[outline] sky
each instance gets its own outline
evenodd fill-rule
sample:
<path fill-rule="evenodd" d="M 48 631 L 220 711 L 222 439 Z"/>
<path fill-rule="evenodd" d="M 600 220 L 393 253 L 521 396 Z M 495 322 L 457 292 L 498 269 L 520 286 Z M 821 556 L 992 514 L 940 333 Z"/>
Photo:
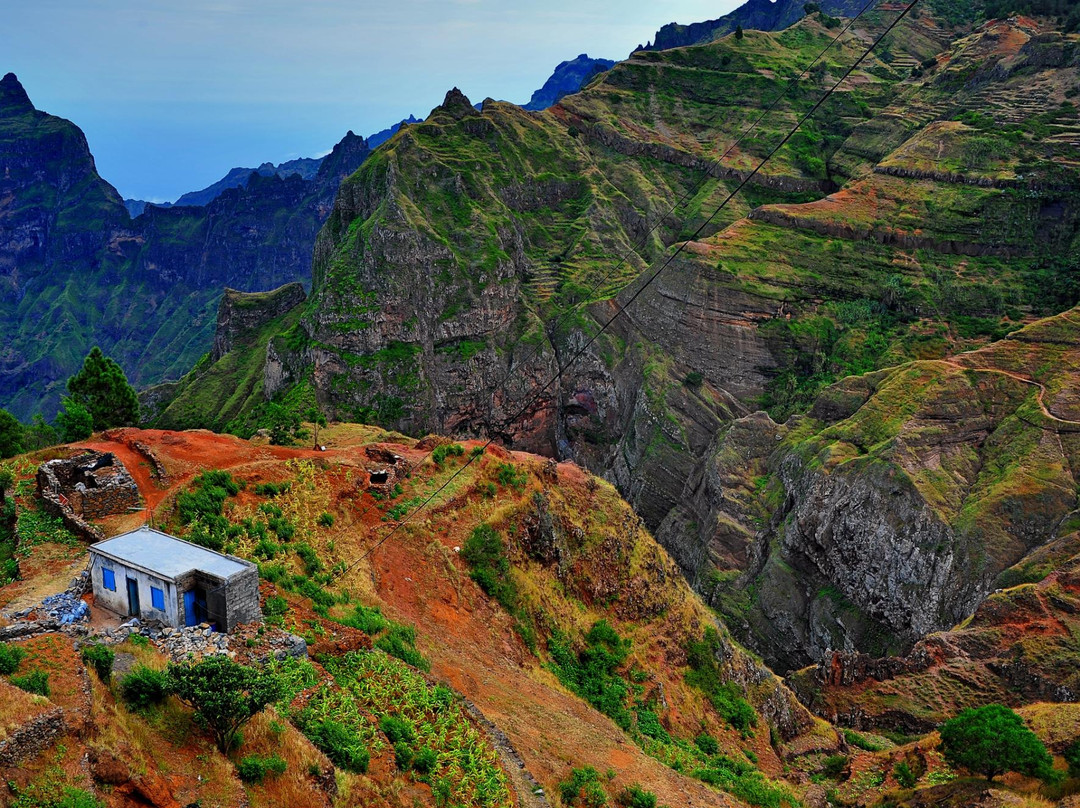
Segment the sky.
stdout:
<path fill-rule="evenodd" d="M 377 3 L 349 0 L 0 0 L 0 73 L 15 72 L 38 109 L 72 120 L 85 131 L 100 174 L 128 198 L 167 201 L 215 182 L 231 168 L 325 154 L 350 129 L 364 137 L 412 114 L 424 117 L 456 85 L 475 103 L 490 97 L 524 104 L 560 61 L 584 54 L 620 60 L 667 22 L 689 23 L 721 16 L 740 4 L 740 0 L 673 0 L 660 4 L 646 0 L 401 0 Z"/>

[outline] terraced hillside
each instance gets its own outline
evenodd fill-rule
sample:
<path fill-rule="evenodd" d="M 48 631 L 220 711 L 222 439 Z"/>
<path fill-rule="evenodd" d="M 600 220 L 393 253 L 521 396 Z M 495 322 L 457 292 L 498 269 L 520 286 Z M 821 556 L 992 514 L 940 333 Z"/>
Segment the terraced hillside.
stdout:
<path fill-rule="evenodd" d="M 272 668 L 289 684 L 274 712 L 257 720 L 234 759 L 280 750 L 289 764 L 284 774 L 245 787 L 177 703 L 135 711 L 121 697 L 119 672 L 110 685 L 83 670 L 71 648 L 72 636 L 55 632 L 17 643 L 29 652 L 18 672 L 49 671 L 54 696 L 28 715 L 17 714 L 21 691 L 0 677 L 0 726 L 9 738 L 37 714 L 58 707 L 68 715 L 68 729 L 44 747 L 19 753 L 19 769 L 4 769 L 18 793 L 59 781 L 95 791 L 112 806 L 126 797 L 104 786 L 129 782 L 145 792 L 163 784 L 181 801 L 223 805 L 245 796 L 256 806 L 288 798 L 310 804 L 440 805 L 439 789 L 448 788 L 452 805 L 541 805 L 522 769 L 553 795 L 575 767 L 613 773 L 598 783 L 612 797 L 635 783 L 672 805 L 794 805 L 806 784 L 781 781 L 788 765 L 813 770 L 839 742 L 830 728 L 810 716 L 774 676 L 737 646 L 681 578 L 675 566 L 609 485 L 570 465 L 497 449 L 474 456 L 473 447 L 434 438 L 421 442 L 369 427 L 340 424 L 323 432 L 327 453 L 277 447 L 204 432 L 115 431 L 94 437 L 85 447 L 114 452 L 131 470 L 159 526 L 259 562 L 266 629 L 244 629 L 227 647 L 245 662 L 271 654 L 285 631 L 306 637 L 313 658 Z M 34 457 L 13 460 L 19 579 L 0 588 L 0 606 L 9 615 L 32 606 L 85 565 L 84 547 L 41 516 L 31 494 Z M 336 768 L 303 734 L 328 715 L 349 728 L 371 756 L 367 774 Z M 432 772 L 409 771 L 378 724 L 385 714 L 398 714 L 415 729 L 417 750 L 430 743 L 438 759 Z M 115 648 L 154 668 L 165 665 L 171 645 L 162 639 L 126 640 Z M 379 544 L 419 500 L 461 470 L 436 504 Z M 140 524 L 144 514 L 125 514 L 100 522 L 109 534 Z M 371 470 L 395 468 L 394 486 L 372 484 Z"/>

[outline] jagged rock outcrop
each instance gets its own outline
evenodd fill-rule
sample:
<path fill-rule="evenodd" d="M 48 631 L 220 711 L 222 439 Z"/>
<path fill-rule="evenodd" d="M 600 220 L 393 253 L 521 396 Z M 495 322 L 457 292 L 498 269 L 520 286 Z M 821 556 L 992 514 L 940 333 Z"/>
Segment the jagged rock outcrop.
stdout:
<path fill-rule="evenodd" d="M 560 63 L 542 87 L 533 93 L 529 102 L 523 105 L 524 109 L 538 111 L 546 109 L 554 105 L 567 95 L 577 92 L 591 80 L 614 66 L 615 62 L 607 59 L 591 58 L 586 54 L 581 54 L 574 59 Z"/>
<path fill-rule="evenodd" d="M 246 293 L 226 288 L 219 306 L 211 359 L 215 362 L 230 351 L 238 341 L 249 338 L 266 325 L 304 302 L 306 293 L 301 283 L 291 283 L 267 293 Z"/>

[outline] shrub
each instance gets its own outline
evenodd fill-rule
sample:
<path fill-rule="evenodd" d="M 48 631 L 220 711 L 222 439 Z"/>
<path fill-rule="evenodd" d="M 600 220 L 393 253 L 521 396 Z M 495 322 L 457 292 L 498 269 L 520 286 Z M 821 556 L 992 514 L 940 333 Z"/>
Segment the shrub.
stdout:
<path fill-rule="evenodd" d="M 303 728 L 304 735 L 318 748 L 323 751 L 335 766 L 355 773 L 366 774 L 370 761 L 370 756 L 362 741 L 355 731 L 345 725 L 329 718 L 305 724 Z"/>
<path fill-rule="evenodd" d="M 848 763 L 848 758 L 846 755 L 838 754 L 827 757 L 823 764 L 823 771 L 828 778 L 836 780 L 840 778 Z"/>
<path fill-rule="evenodd" d="M 243 782 L 254 784 L 260 784 L 268 774 L 278 776 L 286 771 L 287 765 L 284 759 L 277 755 L 265 756 L 250 755 L 243 758 L 237 764 L 237 774 Z"/>
<path fill-rule="evenodd" d="M 391 744 L 406 743 L 411 743 L 415 741 L 415 733 L 413 729 L 409 724 L 399 717 L 394 715 L 385 715 L 381 718 L 379 726 L 381 730 L 387 737 Z"/>
<path fill-rule="evenodd" d="M 26 657 L 26 653 L 21 647 L 6 642 L 0 643 L 0 674 L 9 675 L 13 673 L 17 670 L 22 659 Z"/>
<path fill-rule="evenodd" d="M 164 671 L 155 670 L 144 665 L 140 665 L 132 669 L 120 682 L 120 692 L 123 699 L 128 705 L 137 710 L 145 709 L 164 700 L 168 694 L 168 678 Z"/>
<path fill-rule="evenodd" d="M 704 380 L 704 375 L 698 371 L 692 371 L 687 374 L 683 381 L 683 385 L 690 387 L 700 387 Z"/>
<path fill-rule="evenodd" d="M 334 525 L 335 517 L 331 514 L 327 512 L 323 512 L 317 519 L 317 523 L 321 526 L 326 528 L 330 528 Z"/>
<path fill-rule="evenodd" d="M 10 679 L 11 684 L 27 692 L 48 697 L 51 695 L 48 673 L 40 670 L 35 670 L 23 675 L 13 675 Z"/>
<path fill-rule="evenodd" d="M 942 725 L 940 732 L 943 751 L 948 763 L 982 774 L 991 782 L 997 775 L 1012 771 L 1043 778 L 1052 777 L 1052 759 L 1043 744 L 1014 711 L 999 704 L 991 704 L 983 707 L 965 710 Z"/>
<path fill-rule="evenodd" d="M 894 766 L 893 773 L 899 785 L 904 788 L 909 789 L 914 788 L 917 778 L 906 760 L 902 760 Z"/>
<path fill-rule="evenodd" d="M 466 541 L 461 553 L 462 557 L 471 568 L 470 576 L 486 594 L 493 598 L 508 611 L 513 612 L 517 605 L 517 589 L 510 575 L 510 565 L 503 540 L 490 524 L 481 524 L 473 530 Z"/>
<path fill-rule="evenodd" d="M 263 610 L 263 614 L 268 617 L 280 617 L 285 615 L 288 611 L 288 601 L 282 596 L 275 595 L 267 598 Z"/>
<path fill-rule="evenodd" d="M 716 755 L 719 751 L 719 743 L 715 738 L 708 734 L 702 732 L 695 740 L 696 745 L 705 755 L 710 756 Z"/>
<path fill-rule="evenodd" d="M 415 628 L 395 623 L 391 623 L 390 627 L 386 634 L 375 641 L 375 647 L 421 670 L 430 671 L 430 663 L 415 647 Z"/>
<path fill-rule="evenodd" d="M 421 775 L 429 775 L 437 768 L 437 757 L 435 752 L 429 747 L 425 747 L 417 752 L 412 762 L 412 767 L 414 771 Z"/>
<path fill-rule="evenodd" d="M 265 496 L 274 497 L 289 491 L 291 487 L 290 482 L 278 483 L 268 482 L 255 485 L 255 493 L 260 496 Z"/>
<path fill-rule="evenodd" d="M 194 709 L 202 722 L 210 729 L 219 750 L 226 753 L 234 747 L 241 726 L 270 703 L 281 697 L 283 687 L 282 682 L 266 671 L 239 664 L 223 656 L 210 656 L 194 664 L 170 665 L 167 673 L 169 690 Z"/>
<path fill-rule="evenodd" d="M 625 808 L 656 808 L 657 798 L 655 794 L 649 791 L 644 790 L 637 784 L 632 784 L 621 792 L 616 799 L 617 803 Z"/>
<path fill-rule="evenodd" d="M 517 469 L 513 464 L 504 463 L 500 463 L 496 470 L 496 478 L 500 485 L 504 487 L 511 487 L 518 491 L 523 490 L 527 482 L 527 475 L 525 471 Z"/>
<path fill-rule="evenodd" d="M 596 622 L 585 638 L 586 647 L 575 655 L 566 636 L 557 631 L 549 640 L 548 648 L 553 660 L 556 674 L 564 684 L 610 718 L 625 731 L 632 730 L 632 718 L 626 704 L 629 694 L 629 685 L 617 672 L 629 653 L 630 641 L 622 639 L 605 620 Z"/>
<path fill-rule="evenodd" d="M 1080 737 L 1071 743 L 1065 750 L 1063 755 L 1065 760 L 1068 765 L 1069 777 L 1080 777 Z"/>
<path fill-rule="evenodd" d="M 413 763 L 414 753 L 408 742 L 400 741 L 394 744 L 395 761 L 399 769 L 406 771 L 410 769 Z"/>
<path fill-rule="evenodd" d="M 456 443 L 437 446 L 432 452 L 432 458 L 435 463 L 441 466 L 447 457 L 461 457 L 464 453 L 464 448 L 459 444 Z"/>
<path fill-rule="evenodd" d="M 92 643 L 82 647 L 80 654 L 82 661 L 93 668 L 102 682 L 107 682 L 110 678 L 115 654 L 112 649 L 100 643 Z"/>
<path fill-rule="evenodd" d="M 573 769 L 570 776 L 559 784 L 559 792 L 564 804 L 578 808 L 601 808 L 608 803 L 606 794 L 600 782 L 600 776 L 596 769 L 590 766 Z"/>
<path fill-rule="evenodd" d="M 323 565 L 316 551 L 310 545 L 304 542 L 295 545 L 295 550 L 303 565 L 307 576 L 313 576 L 322 571 Z"/>
<path fill-rule="evenodd" d="M 724 682 L 716 660 L 721 651 L 721 640 L 715 628 L 710 627 L 705 630 L 702 640 L 689 643 L 687 650 L 687 660 L 691 669 L 686 676 L 686 682 L 704 692 L 718 713 L 734 727 L 745 734 L 757 723 L 757 717 L 753 708 L 745 699 L 736 685 L 732 682 Z"/>

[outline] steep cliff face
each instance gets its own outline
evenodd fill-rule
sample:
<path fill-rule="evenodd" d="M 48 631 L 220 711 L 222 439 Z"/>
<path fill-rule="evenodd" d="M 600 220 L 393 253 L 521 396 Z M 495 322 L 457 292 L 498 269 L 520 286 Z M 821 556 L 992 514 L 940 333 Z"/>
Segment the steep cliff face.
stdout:
<path fill-rule="evenodd" d="M 774 502 L 769 523 L 756 532 L 752 563 L 740 578 L 713 578 L 705 587 L 737 628 L 774 666 L 785 670 L 821 660 L 833 651 L 903 652 L 926 634 L 958 624 L 997 586 L 1001 573 L 1019 563 L 1046 572 L 1064 552 L 1050 550 L 1078 504 L 1074 472 L 1079 458 L 1080 416 L 1073 393 L 1075 361 L 1080 352 L 1080 326 L 1073 311 L 1032 325 L 987 348 L 939 361 L 913 363 L 887 372 L 849 379 L 826 392 L 809 415 L 795 423 L 766 461 L 761 496 Z M 718 526 L 733 509 L 720 483 L 709 490 L 707 518 Z M 761 419 L 745 428 L 769 431 Z"/>
<path fill-rule="evenodd" d="M 675 220 L 700 218 L 699 209 L 726 195 L 764 144 L 746 143 L 746 151 L 710 169 L 715 141 L 734 138 L 759 105 L 783 89 L 768 65 L 801 58 L 834 35 L 812 21 L 795 36 L 756 35 L 689 52 L 646 54 L 619 65 L 584 91 L 544 114 L 530 114 L 510 105 L 486 102 L 480 112 L 456 92 L 424 122 L 400 133 L 342 185 L 334 210 L 316 246 L 313 300 L 303 323 L 307 347 L 278 358 L 282 389 L 309 378 L 332 412 L 395 424 L 402 429 L 494 433 L 516 444 L 608 469 L 639 503 L 650 524 L 657 524 L 681 489 L 688 453 L 704 453 L 717 426 L 743 408 L 738 399 L 760 395 L 770 357 L 752 323 L 774 315 L 777 303 L 725 283 L 722 275 L 700 278 L 692 261 L 636 307 L 633 324 L 621 323 L 588 350 L 553 389 L 536 391 L 586 344 L 589 333 L 619 305 L 612 297 L 676 238 Z M 785 199 L 786 188 L 819 194 L 823 182 L 808 176 L 796 154 L 785 150 L 754 187 L 757 200 Z M 885 104 L 893 83 L 866 70 L 859 84 L 829 103 L 839 131 L 849 131 L 856 104 Z M 657 324 L 672 331 L 670 347 L 633 333 Z M 710 376 L 708 385 L 682 385 L 682 379 L 699 367 Z M 848 39 L 829 59 L 853 59 L 858 43 Z M 794 97 L 779 105 L 791 112 L 813 102 Z M 740 351 L 719 358 L 714 349 L 725 342 Z M 748 208 L 741 202 L 712 231 Z M 717 100 L 732 114 L 716 115 Z"/>
<path fill-rule="evenodd" d="M 10 74 L 0 82 L 0 339 L 0 404 L 25 420 L 36 412 L 53 415 L 66 381 L 92 346 L 99 345 L 122 364 L 134 384 L 143 385 L 183 375 L 211 345 L 216 304 L 226 286 L 254 292 L 309 279 L 312 245 L 342 177 L 354 171 L 369 153 L 365 142 L 350 133 L 324 161 L 314 179 L 254 175 L 245 186 L 225 191 L 204 207 L 152 208 L 132 222 L 115 190 L 98 176 L 84 136 L 74 124 L 36 110 L 16 78 Z"/>

